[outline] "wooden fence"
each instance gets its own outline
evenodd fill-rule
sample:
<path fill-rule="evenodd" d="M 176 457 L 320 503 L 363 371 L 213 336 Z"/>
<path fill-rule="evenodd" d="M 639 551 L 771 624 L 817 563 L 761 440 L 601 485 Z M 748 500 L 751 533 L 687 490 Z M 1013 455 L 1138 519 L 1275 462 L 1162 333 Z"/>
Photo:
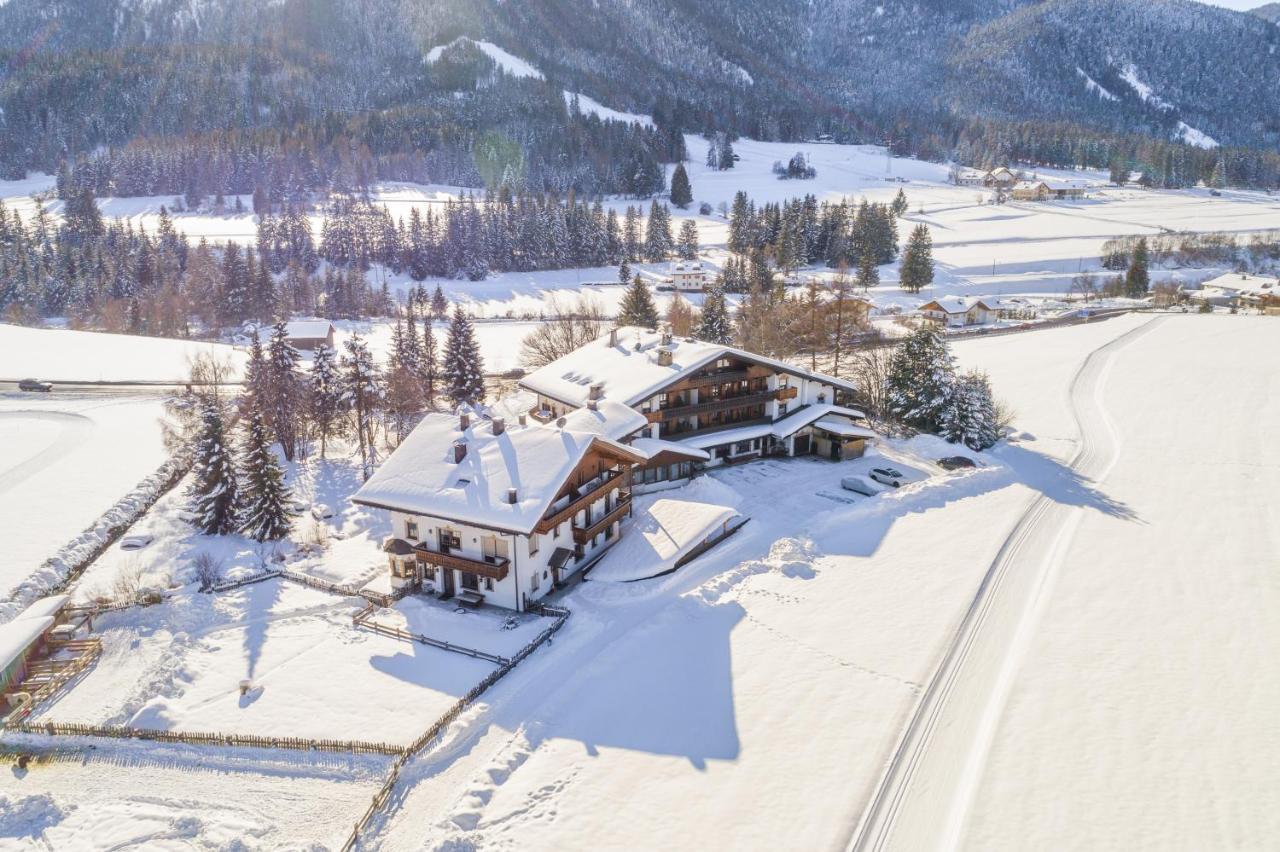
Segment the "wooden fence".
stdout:
<path fill-rule="evenodd" d="M 379 634 L 402 640 L 416 642 L 444 650 L 488 661 L 498 665 L 504 665 L 509 662 L 508 658 L 442 640 L 435 639 L 422 634 L 413 633 L 399 628 L 373 621 L 371 616 L 377 605 L 371 602 L 353 616 L 353 624 Z"/>
<path fill-rule="evenodd" d="M 19 725 L 24 724 L 23 720 L 27 719 L 38 704 L 43 701 L 84 670 L 101 655 L 101 640 L 96 638 L 78 641 L 84 651 L 56 671 L 49 680 L 39 686 L 35 691 L 31 692 L 22 704 L 13 708 L 5 719 L 4 727 L 10 728 L 14 727 L 8 720 L 17 719 Z"/>
<path fill-rule="evenodd" d="M 421 752 L 444 733 L 448 726 L 458 718 L 466 708 L 560 630 L 571 613 L 568 609 L 548 605 L 536 604 L 530 606 L 530 610 L 555 618 L 554 623 L 542 632 L 513 657 L 491 673 L 455 703 L 396 758 L 383 785 L 373 797 L 370 805 L 355 824 L 351 834 L 342 848 L 343 852 L 351 852 L 359 842 L 361 835 L 368 827 L 374 816 L 386 806 L 399 779 L 401 771 L 408 761 Z"/>
<path fill-rule="evenodd" d="M 103 726 L 70 722 L 23 722 L 6 724 L 6 730 L 22 733 L 55 736 L 73 736 L 138 740 L 203 746 L 252 747 L 364 754 L 400 755 L 405 751 L 405 747 L 375 742 L 264 736 L 248 734 L 230 734 L 214 732 L 187 732 L 152 730 L 115 726 Z"/>
<path fill-rule="evenodd" d="M 227 580 L 211 585 L 208 590 L 215 593 L 228 591 L 245 586 L 258 583 L 270 579 L 282 576 L 281 571 L 277 570 L 269 570 L 234 580 Z"/>

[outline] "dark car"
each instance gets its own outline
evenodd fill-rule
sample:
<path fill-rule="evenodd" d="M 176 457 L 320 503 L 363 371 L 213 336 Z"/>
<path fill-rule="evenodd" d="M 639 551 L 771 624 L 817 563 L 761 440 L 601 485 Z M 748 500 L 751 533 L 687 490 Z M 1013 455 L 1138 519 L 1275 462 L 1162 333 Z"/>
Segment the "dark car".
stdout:
<path fill-rule="evenodd" d="M 952 456 L 938 459 L 936 463 L 945 470 L 950 471 L 961 469 L 968 469 L 977 467 L 977 465 L 972 459 L 962 456 Z"/>
<path fill-rule="evenodd" d="M 23 391 L 34 392 L 50 392 L 53 387 L 51 383 L 42 381 L 32 378 L 22 379 L 18 384 L 19 389 Z"/>

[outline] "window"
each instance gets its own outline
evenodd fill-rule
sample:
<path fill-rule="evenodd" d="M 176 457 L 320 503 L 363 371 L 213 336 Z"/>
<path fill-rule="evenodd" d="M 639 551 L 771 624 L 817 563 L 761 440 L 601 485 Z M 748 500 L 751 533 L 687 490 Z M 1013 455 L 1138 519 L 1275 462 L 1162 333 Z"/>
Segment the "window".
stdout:
<path fill-rule="evenodd" d="M 436 577 L 436 567 L 426 567 L 424 575 L 426 580 L 435 581 Z"/>
<path fill-rule="evenodd" d="M 413 520 L 405 520 L 405 537 L 413 542 L 419 540 L 419 530 L 417 522 Z"/>
<path fill-rule="evenodd" d="M 537 571 L 534 571 L 531 576 L 530 583 L 530 591 L 537 591 L 539 587 L 539 576 Z"/>
<path fill-rule="evenodd" d="M 749 453 L 752 449 L 751 441 L 744 441 L 736 443 L 735 450 L 736 453 Z"/>
<path fill-rule="evenodd" d="M 536 532 L 529 535 L 528 544 L 528 552 L 531 557 L 535 555 L 539 552 L 540 537 Z"/>
<path fill-rule="evenodd" d="M 489 577 L 484 577 L 484 586 L 486 591 L 494 591 L 494 583 L 493 579 Z"/>
<path fill-rule="evenodd" d="M 556 539 L 560 538 L 562 529 L 563 523 L 560 523 L 555 526 L 553 536 Z"/>
<path fill-rule="evenodd" d="M 461 537 L 459 531 L 443 528 L 438 531 L 438 538 L 439 546 L 442 552 L 449 552 L 453 550 L 461 549 Z"/>
<path fill-rule="evenodd" d="M 484 561 L 491 564 L 495 564 L 506 559 L 508 552 L 508 545 L 506 540 L 491 535 L 482 537 L 481 542 L 482 554 Z"/>

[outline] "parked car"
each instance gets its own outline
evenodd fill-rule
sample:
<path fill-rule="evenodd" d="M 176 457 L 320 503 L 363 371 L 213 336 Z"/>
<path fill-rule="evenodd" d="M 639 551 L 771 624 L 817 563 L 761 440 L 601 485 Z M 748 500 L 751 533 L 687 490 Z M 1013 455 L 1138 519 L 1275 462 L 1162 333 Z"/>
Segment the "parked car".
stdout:
<path fill-rule="evenodd" d="M 142 533 L 127 536 L 121 539 L 120 546 L 121 550 L 131 551 L 143 549 L 152 543 L 154 537 L 150 534 Z"/>
<path fill-rule="evenodd" d="M 906 481 L 905 476 L 902 472 L 894 468 L 873 468 L 870 473 L 870 478 L 885 485 L 889 485 L 896 488 L 901 486 Z"/>
<path fill-rule="evenodd" d="M 32 378 L 28 378 L 20 381 L 18 384 L 20 390 L 30 392 L 50 392 L 54 386 L 50 383 Z"/>
<path fill-rule="evenodd" d="M 970 458 L 962 456 L 952 456 L 938 459 L 936 463 L 945 470 L 950 471 L 961 469 L 967 469 L 976 468 L 977 464 Z"/>
<path fill-rule="evenodd" d="M 879 487 L 875 485 L 862 476 L 849 476 L 841 478 L 841 488 L 866 496 L 874 496 L 880 491 Z"/>

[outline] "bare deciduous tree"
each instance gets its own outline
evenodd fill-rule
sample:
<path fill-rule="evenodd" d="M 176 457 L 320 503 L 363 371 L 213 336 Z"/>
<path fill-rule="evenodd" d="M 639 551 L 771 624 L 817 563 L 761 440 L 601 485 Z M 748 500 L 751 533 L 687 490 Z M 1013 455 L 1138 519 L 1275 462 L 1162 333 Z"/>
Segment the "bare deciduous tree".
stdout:
<path fill-rule="evenodd" d="M 607 327 L 608 321 L 599 302 L 583 294 L 572 305 L 565 305 L 553 297 L 550 303 L 552 318 L 526 336 L 522 342 L 521 361 L 524 366 L 531 369 L 543 366 L 598 338 Z"/>

